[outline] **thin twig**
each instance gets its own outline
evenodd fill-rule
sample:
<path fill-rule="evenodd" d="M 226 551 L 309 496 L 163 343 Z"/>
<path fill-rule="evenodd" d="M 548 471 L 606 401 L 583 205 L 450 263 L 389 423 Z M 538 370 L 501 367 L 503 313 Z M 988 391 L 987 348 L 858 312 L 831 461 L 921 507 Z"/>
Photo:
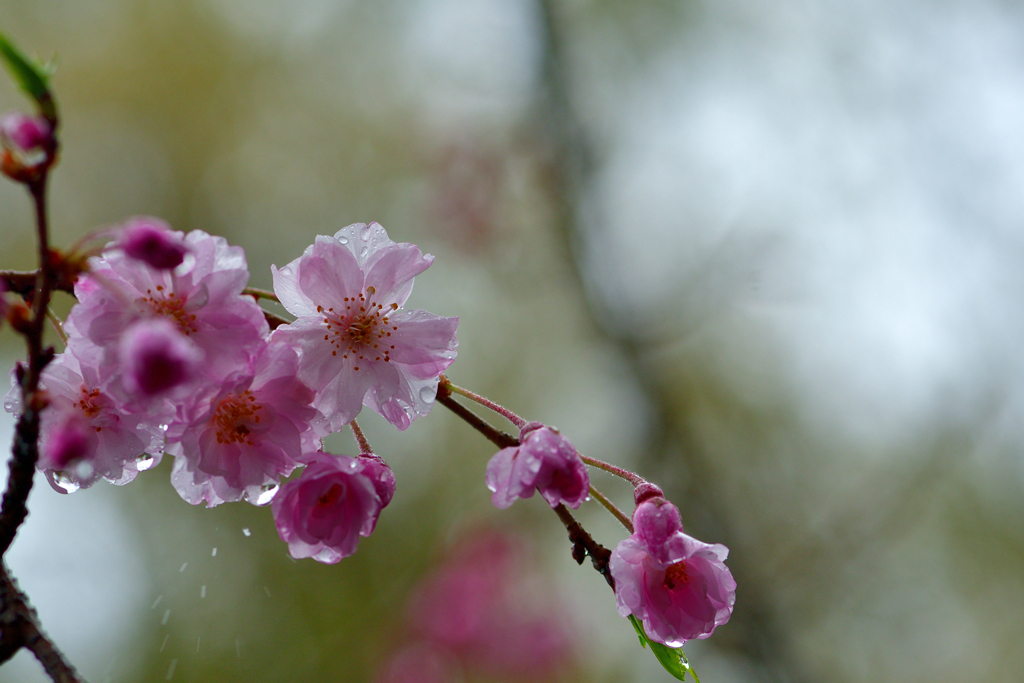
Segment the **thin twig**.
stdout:
<path fill-rule="evenodd" d="M 241 293 L 252 296 L 256 299 L 266 299 L 281 303 L 275 292 L 251 287 L 246 287 Z"/>
<path fill-rule="evenodd" d="M 436 400 L 458 416 L 500 448 L 515 447 L 519 445 L 518 439 L 497 429 L 453 399 L 447 385 L 439 383 Z"/>
<path fill-rule="evenodd" d="M 636 487 L 642 484 L 647 483 L 645 479 L 632 472 L 597 459 L 589 457 L 579 454 L 582 461 L 587 464 L 610 473 L 628 481 Z"/>
<path fill-rule="evenodd" d="M 453 384 L 443 373 L 440 377 L 440 383 L 446 386 L 450 392 L 461 395 L 501 415 L 507 419 L 520 429 L 526 424 L 526 420 L 510 410 L 483 396 L 459 386 Z"/>
<path fill-rule="evenodd" d="M 611 551 L 595 541 L 582 527 L 565 506 L 561 504 L 553 509 L 565 526 L 568 533 L 569 539 L 573 546 L 572 554 L 577 563 L 582 564 L 586 556 L 590 556 L 594 567 L 605 579 L 609 586 L 614 590 L 615 583 L 610 570 L 609 562 L 611 555 Z"/>
<path fill-rule="evenodd" d="M 621 510 L 597 489 L 591 485 L 590 488 L 590 494 L 596 500 L 612 514 L 631 534 L 634 532 L 633 526 L 629 517 L 624 514 Z"/>

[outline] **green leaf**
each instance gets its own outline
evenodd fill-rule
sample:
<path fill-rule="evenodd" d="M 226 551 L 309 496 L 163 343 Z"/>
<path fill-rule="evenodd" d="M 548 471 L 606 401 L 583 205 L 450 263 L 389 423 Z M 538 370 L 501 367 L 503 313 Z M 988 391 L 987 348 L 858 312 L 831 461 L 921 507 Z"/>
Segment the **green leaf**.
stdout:
<path fill-rule="evenodd" d="M 687 672 L 693 677 L 695 683 L 699 683 L 699 679 L 696 673 L 690 665 L 684 653 L 682 648 L 671 648 L 651 640 L 647 636 L 642 625 L 632 614 L 628 616 L 638 636 L 641 646 L 645 648 L 649 646 L 652 651 L 665 670 L 678 680 L 685 681 Z"/>
<path fill-rule="evenodd" d="M 26 55 L 12 43 L 0 31 L 0 56 L 18 86 L 30 97 L 35 101 L 39 108 L 41 114 L 52 121 L 56 119 L 56 106 L 50 91 L 49 80 L 52 73 L 52 67 L 41 63 L 37 60 Z"/>

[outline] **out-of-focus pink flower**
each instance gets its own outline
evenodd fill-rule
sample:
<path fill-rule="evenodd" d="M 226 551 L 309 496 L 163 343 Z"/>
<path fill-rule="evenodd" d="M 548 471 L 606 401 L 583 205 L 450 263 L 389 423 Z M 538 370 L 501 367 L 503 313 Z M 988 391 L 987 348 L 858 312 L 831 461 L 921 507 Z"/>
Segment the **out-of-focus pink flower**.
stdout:
<path fill-rule="evenodd" d="M 573 508 L 578 508 L 589 494 L 589 475 L 574 446 L 563 436 L 555 430 L 537 423 L 528 423 L 522 430 L 520 436 L 520 446 L 503 449 L 493 456 L 487 466 L 486 483 L 492 494 L 492 501 L 498 508 L 508 508 L 519 498 L 530 498 L 537 489 L 553 509 L 563 503 Z"/>
<path fill-rule="evenodd" d="M 736 583 L 725 563 L 729 550 L 722 544 L 706 544 L 683 533 L 681 520 L 677 507 L 662 498 L 653 498 L 638 506 L 633 516 L 634 534 L 620 542 L 612 554 L 610 567 L 614 581 L 619 614 L 625 616 L 632 615 L 640 619 L 649 638 L 671 647 L 681 647 L 687 640 L 706 638 L 711 635 L 715 628 L 729 621 L 735 600 Z"/>
<path fill-rule="evenodd" d="M 40 445 L 43 456 L 36 464 L 56 491 L 67 493 L 67 487 L 58 485 L 58 475 L 64 484 L 77 488 L 87 488 L 102 478 L 120 486 L 132 481 L 138 473 L 159 463 L 163 450 L 163 432 L 160 426 L 144 412 L 134 412 L 123 410 L 112 397 L 100 388 L 99 374 L 95 368 L 81 363 L 73 354 L 66 352 L 57 356 L 44 370 L 40 381 L 50 400 L 49 406 L 41 414 Z M 64 459 L 66 466 L 77 450 L 74 431 L 85 428 L 88 456 L 76 456 L 87 461 L 87 466 L 72 467 L 65 470 L 59 461 Z M 12 388 L 5 398 L 4 407 L 9 412 L 21 414 L 20 391 L 12 371 Z"/>
<path fill-rule="evenodd" d="M 274 289 L 284 307 L 298 319 L 275 330 L 273 334 L 300 350 L 300 376 L 317 390 L 317 405 L 335 431 L 356 417 L 364 403 L 400 429 L 406 429 L 416 417 L 426 415 L 434 402 L 439 376 L 455 359 L 457 318 L 443 318 L 421 310 L 400 310 L 412 291 L 414 276 L 424 271 L 433 261 L 413 244 L 392 242 L 378 223 L 349 225 L 332 236 L 321 236 L 298 258 L 280 269 L 273 267 Z"/>
<path fill-rule="evenodd" d="M 71 464 L 77 461 L 89 461 L 95 455 L 98 441 L 95 431 L 88 426 L 84 417 L 78 410 L 62 416 L 49 432 L 48 437 L 44 442 L 38 465 L 41 470 L 65 470 Z"/>
<path fill-rule="evenodd" d="M 407 620 L 411 638 L 420 645 L 413 646 L 412 651 L 429 653 L 434 659 L 446 663 L 446 671 L 463 670 L 486 679 L 537 681 L 557 679 L 572 659 L 571 632 L 562 618 L 557 596 L 545 589 L 546 583 L 531 562 L 523 541 L 515 536 L 484 531 L 476 533 L 460 542 L 441 565 L 416 588 L 409 602 Z M 434 680 L 414 677 L 415 671 L 402 665 L 410 650 L 406 648 L 393 657 L 384 671 L 382 683 Z"/>
<path fill-rule="evenodd" d="M 279 535 L 288 545 L 291 556 L 297 558 L 311 558 L 331 565 L 355 553 L 360 537 L 367 537 L 372 533 L 384 504 L 377 490 L 382 486 L 387 487 L 384 473 L 375 461 L 361 457 L 357 458 L 320 452 L 311 457 L 306 468 L 299 477 L 284 484 L 272 503 L 272 509 Z M 390 476 L 391 486 L 387 499 L 393 494 L 393 476 Z"/>
<path fill-rule="evenodd" d="M 20 151 L 29 151 L 41 148 L 48 145 L 51 140 L 52 130 L 46 119 L 36 116 L 31 116 L 20 113 L 9 113 L 0 120 L 0 136 L 13 145 Z"/>
<path fill-rule="evenodd" d="M 312 406 L 313 392 L 296 377 L 297 354 L 284 344 L 268 344 L 247 371 L 235 374 L 207 391 L 182 410 L 183 417 L 172 424 L 167 435 L 167 452 L 177 456 L 171 479 L 182 498 L 193 505 L 204 501 L 208 507 L 245 498 L 254 504 L 265 504 L 282 478 L 294 470 L 306 454 L 315 452 L 319 447 L 319 433 L 314 428 L 319 416 Z"/>
<path fill-rule="evenodd" d="M 165 395 L 173 389 L 189 382 L 198 372 L 203 355 L 178 329 L 176 325 L 165 319 L 153 318 L 136 321 L 126 330 L 119 343 L 119 356 L 123 375 L 122 380 L 126 389 L 133 394 L 151 397 Z"/>
<path fill-rule="evenodd" d="M 189 252 L 182 264 L 171 270 L 158 270 L 119 251 L 111 251 L 90 261 L 90 272 L 82 275 L 75 284 L 75 295 L 79 302 L 71 311 L 65 324 L 70 346 L 79 357 L 94 359 L 96 366 L 104 369 L 105 382 L 120 374 L 119 345 L 121 337 L 131 325 L 142 319 L 161 318 L 170 322 L 203 353 L 205 359 L 195 382 L 215 384 L 248 365 L 264 345 L 269 329 L 262 311 L 252 298 L 241 294 L 249 276 L 243 249 L 229 246 L 225 240 L 199 231 L 192 231 L 182 239 Z"/>
<path fill-rule="evenodd" d="M 122 249 L 129 257 L 139 260 L 158 270 L 167 270 L 175 268 L 183 262 L 188 250 L 182 239 L 181 234 L 171 230 L 169 225 L 160 219 L 149 217 L 137 217 L 130 220 L 123 228 L 123 232 L 113 247 Z"/>

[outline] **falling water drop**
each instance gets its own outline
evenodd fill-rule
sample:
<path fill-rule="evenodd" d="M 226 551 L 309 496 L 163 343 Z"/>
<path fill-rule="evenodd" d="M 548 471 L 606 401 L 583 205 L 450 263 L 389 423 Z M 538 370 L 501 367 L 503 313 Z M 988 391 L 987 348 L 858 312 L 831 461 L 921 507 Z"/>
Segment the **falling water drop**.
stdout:
<path fill-rule="evenodd" d="M 265 585 L 264 584 L 263 588 L 265 592 L 268 597 L 272 597 L 270 589 Z"/>
<path fill-rule="evenodd" d="M 217 547 L 213 547 L 212 550 L 211 557 L 216 557 L 217 553 Z"/>
<path fill-rule="evenodd" d="M 247 537 L 251 537 L 251 531 L 247 528 L 243 528 L 242 531 L 243 535 Z"/>
<path fill-rule="evenodd" d="M 183 563 L 179 569 L 179 573 L 183 573 L 186 569 L 188 565 L 188 563 L 186 562 L 184 563 Z"/>
<path fill-rule="evenodd" d="M 161 593 L 154 601 L 151 606 L 151 609 L 155 609 L 160 603 L 164 597 Z"/>
<path fill-rule="evenodd" d="M 169 639 L 170 634 L 166 634 L 164 639 L 160 647 L 159 652 L 163 652 L 166 646 Z"/>
<path fill-rule="evenodd" d="M 207 589 L 206 585 L 202 585 L 200 591 L 200 597 L 201 599 L 205 599 L 206 595 L 206 591 Z"/>
<path fill-rule="evenodd" d="M 178 660 L 177 658 L 171 660 L 167 673 L 164 680 L 172 680 Z"/>
<path fill-rule="evenodd" d="M 161 625 L 165 625 L 168 623 L 171 612 L 171 608 L 170 610 L 169 608 L 165 610 L 161 623 Z"/>

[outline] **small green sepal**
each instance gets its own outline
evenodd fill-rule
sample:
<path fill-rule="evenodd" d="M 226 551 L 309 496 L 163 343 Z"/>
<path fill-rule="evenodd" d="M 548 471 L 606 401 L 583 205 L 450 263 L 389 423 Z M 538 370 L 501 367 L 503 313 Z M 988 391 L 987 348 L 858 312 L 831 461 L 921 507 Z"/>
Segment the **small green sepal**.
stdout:
<path fill-rule="evenodd" d="M 12 43 L 8 39 L 4 34 L 0 31 L 0 56 L 15 82 L 37 104 L 40 114 L 52 123 L 57 121 L 56 105 L 50 90 L 49 81 L 54 69 L 53 64 L 44 64 L 26 55 Z"/>
<path fill-rule="evenodd" d="M 691 675 L 695 683 L 699 683 L 699 678 L 689 663 L 682 648 L 669 648 L 663 644 L 652 641 L 647 637 L 642 625 L 632 614 L 627 617 L 632 624 L 640 641 L 641 646 L 645 648 L 649 646 L 652 651 L 665 670 L 678 680 L 685 681 L 687 672 Z"/>

